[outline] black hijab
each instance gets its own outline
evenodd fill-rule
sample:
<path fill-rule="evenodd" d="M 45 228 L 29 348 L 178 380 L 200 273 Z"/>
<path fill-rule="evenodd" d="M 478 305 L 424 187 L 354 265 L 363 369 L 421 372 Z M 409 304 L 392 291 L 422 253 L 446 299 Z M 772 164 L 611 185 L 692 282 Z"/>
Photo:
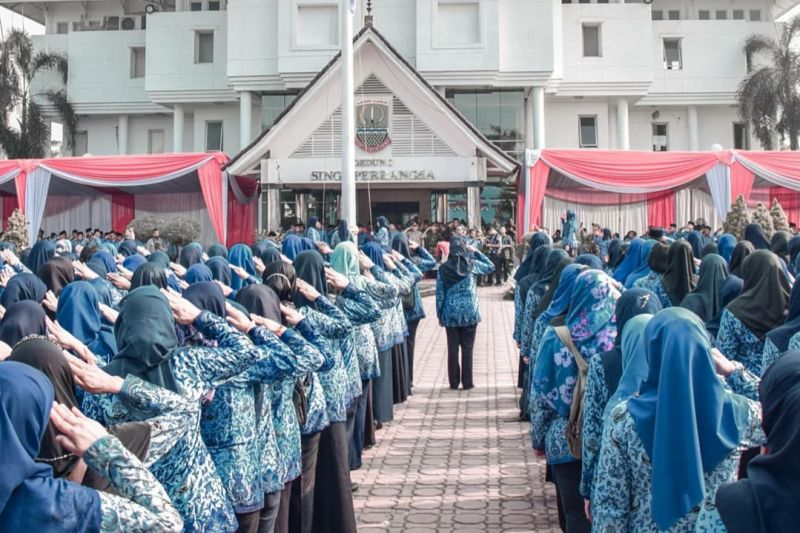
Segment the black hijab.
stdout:
<path fill-rule="evenodd" d="M 767 250 L 756 250 L 744 261 L 744 285 L 742 293 L 728 305 L 728 310 L 759 338 L 763 340 L 768 332 L 784 322 L 791 289 L 778 256 Z"/>
<path fill-rule="evenodd" d="M 42 265 L 53 258 L 55 254 L 55 245 L 52 241 L 46 240 L 40 240 L 34 244 L 30 252 L 26 257 L 23 262 L 28 269 L 32 272 L 37 272 Z"/>
<path fill-rule="evenodd" d="M 99 257 L 93 257 L 85 263 L 87 267 L 95 273 L 100 279 L 106 280 L 108 273 L 105 262 Z"/>
<path fill-rule="evenodd" d="M 663 274 L 666 270 L 668 262 L 668 257 L 670 246 L 662 242 L 657 242 L 652 248 L 648 257 L 648 265 L 650 270 L 658 274 Z"/>
<path fill-rule="evenodd" d="M 789 241 L 787 245 L 787 249 L 789 254 L 789 267 L 794 266 L 797 257 L 800 253 L 800 236 L 793 236 Z"/>
<path fill-rule="evenodd" d="M 712 320 L 706 324 L 706 328 L 714 337 L 718 333 L 721 322 L 722 313 L 729 303 L 741 294 L 743 287 L 743 280 L 737 276 L 729 274 L 727 278 L 723 283 L 720 289 L 720 310 Z"/>
<path fill-rule="evenodd" d="M 746 258 L 752 253 L 754 252 L 755 248 L 751 242 L 745 240 L 737 243 L 733 250 L 729 267 L 730 274 L 743 278 L 744 274 L 742 267 Z"/>
<path fill-rule="evenodd" d="M 781 258 L 787 265 L 791 265 L 789 250 L 789 241 L 791 238 L 791 234 L 785 231 L 776 231 L 772 236 L 770 243 L 770 250 Z"/>
<path fill-rule="evenodd" d="M 179 258 L 179 262 L 183 267 L 188 268 L 193 265 L 198 263 L 202 263 L 202 247 L 196 243 L 192 243 L 181 248 Z"/>
<path fill-rule="evenodd" d="M 746 226 L 744 236 L 744 240 L 751 242 L 756 250 L 770 250 L 770 243 L 766 236 L 764 231 L 760 224 L 756 223 L 751 223 Z"/>
<path fill-rule="evenodd" d="M 56 296 L 59 296 L 64 287 L 75 280 L 74 268 L 72 264 L 68 259 L 61 256 L 57 256 L 42 265 L 36 275 L 44 282 L 48 289 L 53 292 Z"/>
<path fill-rule="evenodd" d="M 139 266 L 133 274 L 131 281 L 131 290 L 144 286 L 152 285 L 160 289 L 166 289 L 168 285 L 165 269 L 155 262 L 148 262 Z"/>
<path fill-rule="evenodd" d="M 293 265 L 280 261 L 266 265 L 265 270 L 262 274 L 262 280 L 264 285 L 272 289 L 282 302 L 287 302 L 292 301 L 297 276 Z"/>
<path fill-rule="evenodd" d="M 220 287 L 212 281 L 198 282 L 193 284 L 183 291 L 182 296 L 198 308 L 202 310 L 207 310 L 220 317 L 226 317 L 225 302 L 225 297 Z"/>
<path fill-rule="evenodd" d="M 229 262 L 224 257 L 218 256 L 210 258 L 206 265 L 211 271 L 213 279 L 222 283 L 227 286 L 231 286 L 232 278 L 232 273 Z"/>
<path fill-rule="evenodd" d="M 22 300 L 8 307 L 0 325 L 0 340 L 12 348 L 21 340 L 26 337 L 32 335 L 47 336 L 46 320 L 47 316 L 45 311 L 41 304 L 30 300 Z"/>
<path fill-rule="evenodd" d="M 214 244 L 209 247 L 207 254 L 210 257 L 208 258 L 220 256 L 219 257 L 227 258 L 228 252 L 227 248 L 221 244 Z"/>
<path fill-rule="evenodd" d="M 260 254 L 260 258 L 263 264 L 267 265 L 273 262 L 282 260 L 281 255 L 280 249 L 273 246 L 269 246 Z"/>
<path fill-rule="evenodd" d="M 533 257 L 537 249 L 542 246 L 552 244 L 552 239 L 545 232 L 536 232 L 531 239 L 530 248 L 524 259 L 515 273 L 514 277 L 517 282 L 524 277 L 530 274 L 533 263 Z"/>
<path fill-rule="evenodd" d="M 408 242 L 407 235 L 403 232 L 399 232 L 393 237 L 391 244 L 392 249 L 397 251 L 403 255 L 406 259 L 411 259 L 411 254 Z"/>
<path fill-rule="evenodd" d="M 711 321 L 722 309 L 720 299 L 721 287 L 728 276 L 727 265 L 723 257 L 714 253 L 703 258 L 699 271 L 699 278 L 697 286 L 694 291 L 686 296 L 681 303 L 680 306 L 693 312 L 699 316 L 704 323 Z"/>
<path fill-rule="evenodd" d="M 613 239 L 608 246 L 608 261 L 607 266 L 611 269 L 617 268 L 622 261 L 625 255 L 625 251 L 623 248 L 623 241 L 620 239 Z"/>
<path fill-rule="evenodd" d="M 114 330 L 118 351 L 110 363 L 104 369 L 107 373 L 123 377 L 131 374 L 149 382 L 180 394 L 180 388 L 173 374 L 170 364 L 170 359 L 178 345 L 173 318 L 167 300 L 156 287 L 147 285 L 133 290 L 124 298 L 121 304 L 118 318 L 114 326 Z"/>
<path fill-rule="evenodd" d="M 37 277 L 33 274 L 27 273 L 21 273 L 12 277 L 7 284 L 5 290 L 0 298 L 0 304 L 7 309 L 13 304 L 19 301 L 26 300 L 31 300 L 37 303 L 41 303 L 44 299 L 47 291 L 47 286 Z"/>
<path fill-rule="evenodd" d="M 759 395 L 762 406 L 762 426 L 767 439 L 768 453 L 756 457 L 748 463 L 746 479 L 720 487 L 716 495 L 716 505 L 728 533 L 787 533 L 795 531 L 800 523 L 800 507 L 797 502 L 800 491 L 800 352 L 794 351 L 785 354 L 766 371 L 759 385 Z"/>
<path fill-rule="evenodd" d="M 293 263 L 297 277 L 311 285 L 323 296 L 327 296 L 327 284 L 324 269 L 324 262 L 322 256 L 317 251 L 310 250 L 299 253 L 296 257 Z M 294 292 L 294 303 L 297 308 L 308 306 L 315 307 L 315 303 L 310 301 L 298 291 Z"/>
<path fill-rule="evenodd" d="M 531 288 L 537 296 L 541 298 L 548 290 L 553 281 L 558 279 L 557 276 L 561 271 L 565 267 L 572 262 L 567 252 L 562 249 L 554 249 L 549 253 L 544 269 L 536 282 Z"/>
<path fill-rule="evenodd" d="M 537 318 L 549 307 L 552 301 L 559 284 L 562 271 L 573 261 L 568 260 L 566 261 L 561 261 L 556 271 L 552 277 L 549 285 L 546 291 L 540 300 L 536 308 L 534 309 L 533 316 Z"/>
<path fill-rule="evenodd" d="M 777 327 L 768 333 L 767 336 L 772 343 L 779 349 L 781 353 L 787 351 L 792 336 L 800 330 L 800 283 L 795 283 L 791 291 L 788 307 L 788 311 L 785 323 Z"/>
<path fill-rule="evenodd" d="M 138 248 L 135 240 L 128 239 L 121 242 L 117 248 L 118 253 L 124 257 L 127 257 L 138 254 Z"/>
<path fill-rule="evenodd" d="M 170 263 L 170 259 L 168 255 L 163 252 L 160 251 L 152 253 L 148 256 L 148 262 L 156 263 L 164 269 L 168 268 Z"/>
<path fill-rule="evenodd" d="M 709 243 L 703 247 L 700 258 L 704 258 L 709 255 L 714 254 L 719 255 L 719 249 L 717 243 Z"/>
<path fill-rule="evenodd" d="M 685 297 L 694 289 L 695 285 L 693 280 L 694 260 L 691 246 L 686 240 L 676 240 L 671 245 L 668 253 L 666 270 L 662 278 L 662 284 L 673 306 L 679 306 Z"/>
<path fill-rule="evenodd" d="M 466 245 L 466 240 L 462 237 L 457 235 L 450 238 L 450 247 L 447 261 L 440 266 L 439 271 L 439 275 L 446 290 L 453 285 L 457 284 L 468 276 L 472 275 L 474 263 L 473 253 L 467 250 Z"/>
<path fill-rule="evenodd" d="M 280 300 L 277 294 L 270 288 L 262 284 L 253 284 L 240 290 L 237 294 L 236 301 L 246 308 L 248 312 L 260 316 L 270 319 L 278 323 L 282 323 L 282 317 L 280 309 Z"/>

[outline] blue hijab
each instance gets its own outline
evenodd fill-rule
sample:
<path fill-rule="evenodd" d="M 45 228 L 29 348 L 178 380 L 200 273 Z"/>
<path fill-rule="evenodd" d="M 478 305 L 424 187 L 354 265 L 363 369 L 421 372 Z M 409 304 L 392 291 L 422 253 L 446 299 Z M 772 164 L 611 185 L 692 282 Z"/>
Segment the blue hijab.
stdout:
<path fill-rule="evenodd" d="M 29 253 L 25 258 L 23 262 L 26 267 L 32 272 L 38 272 L 42 265 L 51 260 L 55 254 L 55 245 L 52 241 L 46 240 L 40 240 L 35 243 Z"/>
<path fill-rule="evenodd" d="M 229 252 L 229 260 L 230 264 L 244 269 L 251 276 L 256 276 L 256 271 L 253 262 L 253 258 L 251 248 L 245 245 L 240 243 L 234 245 Z M 238 290 L 244 286 L 245 286 L 245 280 L 243 280 L 237 275 L 231 279 L 231 286 L 234 290 Z"/>
<path fill-rule="evenodd" d="M 52 467 L 35 461 L 47 428 L 54 397 L 53 385 L 43 373 L 24 363 L 7 361 L 0 364 L 0 446 L 3 458 L 3 474 L 0 478 L 0 531 L 56 532 L 67 531 L 82 533 L 99 531 L 101 524 L 100 498 L 96 491 L 65 480 L 53 478 Z"/>
<path fill-rule="evenodd" d="M 47 287 L 39 278 L 32 274 L 28 273 L 21 273 L 12 277 L 7 284 L 5 289 L 0 297 L 0 305 L 7 309 L 13 304 L 19 301 L 26 300 L 31 300 L 37 303 L 41 303 L 44 299 L 47 291 Z"/>
<path fill-rule="evenodd" d="M 719 239 L 717 244 L 719 253 L 730 265 L 730 263 L 733 251 L 737 243 L 736 236 L 729 234 L 723 234 Z"/>
<path fill-rule="evenodd" d="M 702 234 L 697 231 L 692 231 L 687 235 L 686 239 L 692 247 L 692 251 L 695 258 L 703 258 L 703 249 L 704 247 Z"/>
<path fill-rule="evenodd" d="M 222 257 L 227 258 L 228 252 L 227 248 L 221 244 L 215 244 L 210 246 L 208 250 L 207 254 L 210 258 L 219 256 Z"/>
<path fill-rule="evenodd" d="M 748 417 L 748 405 L 745 398 L 728 392 L 716 373 L 710 353 L 711 346 L 702 322 L 692 312 L 679 308 L 668 308 L 657 314 L 645 328 L 646 350 L 649 366 L 648 375 L 637 395 L 628 401 L 627 409 L 634 421 L 636 429 L 652 465 L 652 517 L 660 529 L 667 529 L 702 502 L 705 495 L 704 475 L 712 471 L 740 444 Z"/>
<path fill-rule="evenodd" d="M 124 259 L 122 264 L 124 268 L 133 273 L 138 267 L 147 262 L 147 258 L 137 253 L 138 254 L 129 255 Z"/>
<path fill-rule="evenodd" d="M 378 266 L 381 270 L 385 270 L 384 262 L 383 257 L 384 252 L 382 247 L 378 244 L 374 242 L 368 242 L 363 246 L 362 250 L 375 265 Z"/>
<path fill-rule="evenodd" d="M 212 272 L 208 266 L 204 264 L 196 264 L 187 269 L 185 276 L 185 280 L 190 284 L 194 284 L 200 282 L 213 281 L 213 276 Z"/>
<path fill-rule="evenodd" d="M 603 260 L 599 257 L 593 254 L 580 254 L 575 258 L 574 263 L 580 265 L 584 265 L 591 269 L 599 270 L 603 270 Z"/>
<path fill-rule="evenodd" d="M 99 251 L 92 255 L 92 260 L 101 260 L 108 274 L 109 273 L 117 272 L 117 267 L 116 262 L 113 256 L 109 253 L 105 251 Z"/>
<path fill-rule="evenodd" d="M 12 305 L 7 308 L 0 327 L 0 339 L 13 349 L 17 343 L 26 337 L 32 335 L 47 336 L 47 331 L 46 323 L 47 317 L 44 309 L 41 304 L 30 300 L 22 300 Z"/>
<path fill-rule="evenodd" d="M 108 363 L 116 353 L 117 349 L 116 341 L 112 333 L 102 327 L 102 320 L 96 290 L 86 281 L 77 281 L 70 284 L 63 290 L 58 302 L 56 317 L 58 323 L 84 344 L 94 353 L 104 358 Z"/>
<path fill-rule="evenodd" d="M 193 242 L 181 249 L 179 257 L 179 262 L 184 268 L 188 268 L 195 264 L 202 263 L 203 259 L 202 258 L 203 251 L 202 247 L 199 243 Z"/>
<path fill-rule="evenodd" d="M 579 274 L 587 268 L 585 265 L 574 263 L 565 267 L 560 274 L 557 286 L 551 302 L 547 309 L 541 314 L 537 320 L 541 320 L 548 323 L 555 317 L 565 312 L 570 302 L 573 291 L 574 283 Z"/>
<path fill-rule="evenodd" d="M 128 239 L 121 242 L 118 248 L 118 253 L 124 257 L 129 257 L 138 254 L 138 249 L 136 241 Z"/>
<path fill-rule="evenodd" d="M 535 233 L 531 238 L 530 249 L 515 273 L 514 278 L 517 281 L 531 273 L 531 269 L 533 266 L 534 253 L 539 247 L 552 244 L 552 240 L 548 234 L 540 231 Z"/>
<path fill-rule="evenodd" d="M 788 312 L 785 323 L 770 331 L 767 335 L 769 339 L 782 353 L 788 350 L 790 340 L 792 336 L 800 330 L 800 283 L 795 283 L 790 294 L 788 308 Z"/>
<path fill-rule="evenodd" d="M 232 274 L 229 263 L 226 259 L 220 256 L 216 256 L 209 259 L 209 260 L 206 264 L 212 275 L 212 280 L 219 281 L 225 285 L 231 286 Z"/>
<path fill-rule="evenodd" d="M 99 304 L 103 304 L 112 307 L 113 303 L 111 291 L 109 287 L 109 283 L 105 280 L 100 278 L 94 278 L 88 281 L 95 291 L 97 295 Z"/>
<path fill-rule="evenodd" d="M 651 273 L 651 269 L 649 265 L 649 260 L 650 254 L 657 242 L 653 240 L 646 240 L 643 245 L 643 248 L 640 253 L 644 258 L 644 260 L 637 269 L 630 273 L 625 281 L 624 286 L 628 289 L 632 288 L 637 280 L 647 276 Z"/>
<path fill-rule="evenodd" d="M 645 350 L 645 338 L 644 334 L 645 328 L 654 315 L 650 314 L 639 314 L 628 320 L 622 330 L 621 351 L 622 373 L 616 390 L 607 402 L 603 415 L 603 420 L 608 420 L 610 412 L 620 403 L 638 392 L 641 384 L 646 378 L 648 374 L 648 362 Z"/>
<path fill-rule="evenodd" d="M 287 235 L 283 241 L 282 246 L 282 252 L 289 260 L 294 261 L 298 254 L 303 251 L 303 244 L 300 237 L 293 235 Z"/>
<path fill-rule="evenodd" d="M 647 265 L 647 259 L 649 251 L 646 251 L 645 242 L 642 238 L 636 238 L 631 241 L 627 252 L 623 260 L 614 272 L 613 278 L 624 285 L 628 276 L 638 269 L 643 265 Z"/>

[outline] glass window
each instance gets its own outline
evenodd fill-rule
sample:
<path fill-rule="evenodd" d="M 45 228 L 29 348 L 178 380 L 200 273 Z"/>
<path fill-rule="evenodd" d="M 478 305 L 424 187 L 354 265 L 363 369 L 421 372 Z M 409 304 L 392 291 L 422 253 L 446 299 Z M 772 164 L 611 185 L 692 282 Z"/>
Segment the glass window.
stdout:
<path fill-rule="evenodd" d="M 732 12 L 732 18 L 735 20 L 744 20 L 745 16 L 744 15 L 744 10 L 738 9 L 734 9 Z"/>
<path fill-rule="evenodd" d="M 499 148 L 516 159 L 521 159 L 524 148 L 524 94 L 522 90 L 486 91 L 463 91 L 449 90 L 446 94 L 447 99 L 482 133 Z"/>
<path fill-rule="evenodd" d="M 191 2 L 190 5 L 190 11 L 202 11 L 202 2 Z"/>
<path fill-rule="evenodd" d="M 76 131 L 73 142 L 73 156 L 82 156 L 88 153 L 88 131 L 82 130 L 84 131 Z"/>
<path fill-rule="evenodd" d="M 145 47 L 135 47 L 131 48 L 130 71 L 130 79 L 144 78 L 145 74 Z"/>
<path fill-rule="evenodd" d="M 678 10 L 669 10 L 668 12 L 668 16 L 669 20 L 680 20 L 680 11 Z"/>
<path fill-rule="evenodd" d="M 600 41 L 601 37 L 599 24 L 582 24 L 583 48 L 583 57 L 601 57 L 601 45 Z"/>
<path fill-rule="evenodd" d="M 59 34 L 66 34 L 68 33 L 69 23 L 67 22 L 58 22 L 56 26 L 56 33 Z"/>
<path fill-rule="evenodd" d="M 727 15 L 727 10 L 716 10 L 715 12 L 715 16 L 716 20 L 725 20 L 728 18 Z"/>
<path fill-rule="evenodd" d="M 261 100 L 262 105 L 261 126 L 261 130 L 268 128 L 273 124 L 275 120 L 293 100 L 296 96 L 296 93 L 284 93 L 282 94 L 268 94 L 262 95 Z"/>
<path fill-rule="evenodd" d="M 165 131 L 162 129 L 151 129 L 147 131 L 148 137 L 148 154 L 162 154 L 166 152 L 165 147 Z"/>
<path fill-rule="evenodd" d="M 749 130 L 746 123 L 733 123 L 733 143 L 734 149 L 749 150 L 750 148 Z"/>
<path fill-rule="evenodd" d="M 664 55 L 664 61 L 665 69 L 670 70 L 678 70 L 682 68 L 681 45 L 681 40 L 673 38 L 663 39 Z"/>
<path fill-rule="evenodd" d="M 761 11 L 757 9 L 749 11 L 749 15 L 750 21 L 761 21 Z"/>
<path fill-rule="evenodd" d="M 223 151 L 223 121 L 206 121 L 205 148 L 206 151 Z"/>
<path fill-rule="evenodd" d="M 668 124 L 664 123 L 652 123 L 652 139 L 653 151 L 657 151 L 664 152 L 668 151 Z"/>
<path fill-rule="evenodd" d="M 595 148 L 598 146 L 597 139 L 597 116 L 579 116 L 579 146 L 582 148 Z"/>
<path fill-rule="evenodd" d="M 208 10 L 211 11 L 220 11 L 221 7 L 221 2 L 219 1 L 210 0 L 208 3 Z"/>
<path fill-rule="evenodd" d="M 710 20 L 710 11 L 708 10 L 699 10 L 698 13 L 698 19 L 701 20 Z"/>
<path fill-rule="evenodd" d="M 289 189 L 284 189 L 279 191 L 279 199 L 281 218 L 281 227 L 285 230 L 289 229 L 298 221 L 297 198 L 295 192 Z"/>
<path fill-rule="evenodd" d="M 197 31 L 195 34 L 195 63 L 213 63 L 214 57 L 214 33 L 211 31 Z"/>
<path fill-rule="evenodd" d="M 651 13 L 651 19 L 655 21 L 659 21 L 663 20 L 663 11 L 659 10 L 652 10 Z"/>

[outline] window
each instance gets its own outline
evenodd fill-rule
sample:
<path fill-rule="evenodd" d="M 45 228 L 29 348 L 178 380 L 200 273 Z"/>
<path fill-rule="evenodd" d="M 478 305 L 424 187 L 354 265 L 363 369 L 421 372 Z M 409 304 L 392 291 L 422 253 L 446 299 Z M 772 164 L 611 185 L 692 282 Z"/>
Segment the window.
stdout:
<path fill-rule="evenodd" d="M 733 123 L 733 145 L 734 149 L 749 150 L 750 148 L 749 129 L 745 123 Z"/>
<path fill-rule="evenodd" d="M 451 90 L 446 90 L 446 98 L 455 107 L 483 134 L 496 146 L 517 160 L 521 160 L 524 150 L 524 92 L 518 89 L 502 90 Z"/>
<path fill-rule="evenodd" d="M 67 22 L 58 22 L 56 26 L 56 33 L 59 34 L 67 34 L 69 29 L 69 23 Z"/>
<path fill-rule="evenodd" d="M 149 129 L 147 133 L 148 137 L 148 154 L 161 154 L 165 153 L 165 131 L 162 129 Z"/>
<path fill-rule="evenodd" d="M 214 57 L 214 33 L 211 31 L 197 31 L 195 34 L 195 63 L 213 63 Z"/>
<path fill-rule="evenodd" d="M 338 5 L 328 5 L 298 5 L 295 32 L 297 45 L 312 48 L 328 48 L 338 45 L 339 41 L 338 14 Z"/>
<path fill-rule="evenodd" d="M 202 2 L 190 2 L 190 11 L 202 11 Z"/>
<path fill-rule="evenodd" d="M 669 20 L 680 20 L 680 11 L 678 10 L 669 10 L 668 12 L 668 16 Z"/>
<path fill-rule="evenodd" d="M 223 121 L 206 121 L 205 151 L 222 151 L 223 147 Z"/>
<path fill-rule="evenodd" d="M 744 10 L 738 9 L 734 9 L 732 12 L 732 19 L 735 20 L 744 20 L 745 16 L 744 15 Z"/>
<path fill-rule="evenodd" d="M 473 0 L 438 0 L 436 25 L 438 29 L 438 42 L 443 45 L 472 45 L 481 43 L 480 3 Z"/>
<path fill-rule="evenodd" d="M 715 12 L 715 16 L 716 20 L 725 20 L 728 18 L 727 15 L 727 10 L 716 10 Z"/>
<path fill-rule="evenodd" d="M 130 79 L 144 78 L 145 74 L 145 47 L 135 47 L 131 48 L 130 69 Z"/>
<path fill-rule="evenodd" d="M 208 3 L 208 10 L 211 11 L 220 11 L 221 7 L 221 3 L 220 1 L 216 1 L 210 0 Z"/>
<path fill-rule="evenodd" d="M 281 94 L 270 94 L 262 95 L 261 100 L 261 128 L 262 130 L 270 127 L 278 116 L 296 97 L 296 93 L 285 93 Z"/>
<path fill-rule="evenodd" d="M 652 123 L 652 141 L 653 151 L 660 152 L 664 152 L 668 151 L 668 124 L 664 123 Z"/>
<path fill-rule="evenodd" d="M 664 20 L 663 19 L 663 11 L 659 10 L 652 10 L 651 13 L 651 20 L 658 21 Z"/>
<path fill-rule="evenodd" d="M 749 15 L 750 21 L 751 21 L 755 22 L 763 20 L 761 18 L 761 11 L 757 9 L 749 11 Z"/>
<path fill-rule="evenodd" d="M 710 20 L 710 11 L 708 10 L 699 10 L 698 13 L 698 19 L 701 20 Z"/>
<path fill-rule="evenodd" d="M 579 116 L 579 146 L 582 148 L 597 148 L 598 144 L 597 141 L 597 116 Z"/>
<path fill-rule="evenodd" d="M 601 32 L 599 24 L 583 24 L 582 27 L 583 49 L 583 57 L 601 57 Z"/>
<path fill-rule="evenodd" d="M 73 142 L 73 156 L 82 156 L 88 153 L 88 132 L 84 130 L 82 131 L 76 131 Z"/>
<path fill-rule="evenodd" d="M 664 65 L 666 70 L 677 70 L 682 69 L 681 46 L 681 40 L 677 38 L 667 38 L 663 40 L 664 56 Z"/>

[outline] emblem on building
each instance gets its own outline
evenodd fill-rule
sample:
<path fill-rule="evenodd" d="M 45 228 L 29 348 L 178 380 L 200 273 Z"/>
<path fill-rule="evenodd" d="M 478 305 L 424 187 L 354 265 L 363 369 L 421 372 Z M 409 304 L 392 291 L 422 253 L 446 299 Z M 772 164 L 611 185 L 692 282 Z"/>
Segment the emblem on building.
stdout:
<path fill-rule="evenodd" d="M 372 153 L 381 151 L 391 144 L 389 132 L 390 105 L 388 101 L 371 99 L 359 102 L 356 106 L 356 145 L 365 152 Z"/>

